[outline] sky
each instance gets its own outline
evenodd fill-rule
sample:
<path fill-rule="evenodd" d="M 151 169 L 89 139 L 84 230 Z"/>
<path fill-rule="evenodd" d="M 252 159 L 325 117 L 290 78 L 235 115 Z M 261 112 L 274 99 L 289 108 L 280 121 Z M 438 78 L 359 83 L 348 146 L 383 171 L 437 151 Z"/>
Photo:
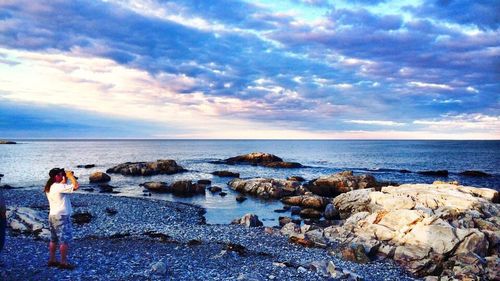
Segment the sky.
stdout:
<path fill-rule="evenodd" d="M 348 1 L 310 0 L 209 1 L 183 0 L 168 1 L 152 0 L 62 1 L 0 0 L 0 139 L 26 138 L 253 139 L 500 139 L 500 0 L 352 0 Z"/>

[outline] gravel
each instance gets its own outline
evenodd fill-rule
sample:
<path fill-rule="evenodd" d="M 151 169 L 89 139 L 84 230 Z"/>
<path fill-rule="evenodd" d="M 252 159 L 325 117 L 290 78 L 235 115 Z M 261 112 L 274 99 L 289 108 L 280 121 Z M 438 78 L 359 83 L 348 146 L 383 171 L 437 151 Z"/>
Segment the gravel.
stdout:
<path fill-rule="evenodd" d="M 0 280 L 274 280 L 327 280 L 322 276 L 308 269 L 312 261 L 330 260 L 338 267 L 349 270 L 367 280 L 414 280 L 402 269 L 390 261 L 378 261 L 365 264 L 358 264 L 343 260 L 324 249 L 316 248 L 306 248 L 290 243 L 282 235 L 265 233 L 263 227 L 247 228 L 237 225 L 208 225 L 204 223 L 203 208 L 182 203 L 142 198 L 132 198 L 103 194 L 90 194 L 78 193 L 71 196 L 74 213 L 89 212 L 92 216 L 91 222 L 83 225 L 74 225 L 74 240 L 71 245 L 70 261 L 78 266 L 74 271 L 66 271 L 47 267 L 48 252 L 46 241 L 36 241 L 33 236 L 8 232 L 5 248 L 1 255 Z M 3 191 L 8 206 L 30 207 L 48 213 L 48 203 L 42 191 L 16 189 Z M 117 214 L 109 214 L 110 209 L 116 210 Z"/>

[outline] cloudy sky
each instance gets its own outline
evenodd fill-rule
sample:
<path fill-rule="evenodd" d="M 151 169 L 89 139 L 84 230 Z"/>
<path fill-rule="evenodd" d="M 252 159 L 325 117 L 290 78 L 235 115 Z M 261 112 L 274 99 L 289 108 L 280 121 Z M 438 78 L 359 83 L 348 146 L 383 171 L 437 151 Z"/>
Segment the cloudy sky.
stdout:
<path fill-rule="evenodd" d="M 65 1 L 1 0 L 0 5 L 0 138 L 304 138 L 334 139 L 340 138 L 387 139 L 500 139 L 500 0 L 351 0 L 347 1 L 307 0 L 210 1 L 204 0 L 147 0 Z"/>

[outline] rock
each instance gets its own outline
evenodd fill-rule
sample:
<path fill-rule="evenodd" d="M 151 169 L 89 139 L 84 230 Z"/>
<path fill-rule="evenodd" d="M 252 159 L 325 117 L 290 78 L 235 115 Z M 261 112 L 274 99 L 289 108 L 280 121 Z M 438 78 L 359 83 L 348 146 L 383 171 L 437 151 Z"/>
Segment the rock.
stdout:
<path fill-rule="evenodd" d="M 356 190 L 342 194 L 333 199 L 333 203 L 343 218 L 347 218 L 344 224 L 331 226 L 324 230 L 324 235 L 327 239 L 342 243 L 353 243 L 363 246 L 363 252 L 366 256 L 376 255 L 392 258 L 416 276 L 437 275 L 438 278 L 463 279 L 479 276 L 485 277 L 489 272 L 485 260 L 488 255 L 497 255 L 499 250 L 498 243 L 500 239 L 500 206 L 495 203 L 498 199 L 498 191 L 491 189 L 470 187 L 446 183 L 435 182 L 434 184 L 404 184 L 400 186 L 385 186 L 379 192 L 372 189 Z M 352 259 L 358 254 L 358 258 L 362 256 L 361 248 L 356 252 L 354 248 L 343 253 L 346 257 Z"/>
<path fill-rule="evenodd" d="M 184 196 L 190 196 L 198 194 L 205 194 L 205 189 L 204 185 L 193 184 L 192 181 L 188 180 L 180 180 L 182 181 L 177 181 L 172 184 L 170 188 L 172 193 L 175 195 Z"/>
<path fill-rule="evenodd" d="M 183 172 L 187 170 L 180 166 L 173 160 L 158 160 L 154 162 L 127 162 L 116 166 L 111 168 L 106 171 L 108 173 L 119 173 L 126 176 L 147 176 L 159 174 L 173 174 Z"/>
<path fill-rule="evenodd" d="M 161 275 L 165 275 L 167 271 L 167 267 L 165 263 L 163 261 L 159 261 L 151 265 L 151 272 L 154 274 Z"/>
<path fill-rule="evenodd" d="M 235 172 L 227 171 L 223 170 L 225 171 L 215 171 L 210 174 L 212 174 L 221 177 L 234 177 L 239 178 L 240 174 Z"/>
<path fill-rule="evenodd" d="M 13 141 L 1 140 L 0 139 L 0 144 L 17 144 L 17 143 Z"/>
<path fill-rule="evenodd" d="M 339 217 L 339 213 L 333 204 L 327 204 L 327 206 L 325 208 L 324 215 L 325 219 L 331 220 L 334 219 L 338 219 Z"/>
<path fill-rule="evenodd" d="M 237 224 L 244 225 L 247 227 L 256 227 L 263 226 L 263 223 L 259 220 L 257 215 L 251 214 L 245 214 L 242 218 L 236 219 L 231 222 L 231 224 Z"/>
<path fill-rule="evenodd" d="M 77 212 L 79 213 L 74 213 L 71 217 L 74 224 L 81 225 L 85 224 L 90 223 L 91 220 L 93 216 L 88 212 Z"/>
<path fill-rule="evenodd" d="M 307 209 L 302 209 L 299 214 L 302 217 L 306 218 L 310 218 L 319 219 L 321 216 L 321 212 L 317 210 L 309 208 L 305 208 Z"/>
<path fill-rule="evenodd" d="M 113 187 L 114 189 L 114 187 L 108 184 L 99 184 L 98 186 L 100 191 L 98 192 L 103 193 L 114 193 Z"/>
<path fill-rule="evenodd" d="M 282 235 L 290 237 L 290 236 L 294 236 L 302 238 L 305 236 L 302 234 L 301 233 L 301 229 L 299 225 L 293 222 L 289 222 L 284 225 L 283 226 L 280 230 L 280 232 Z"/>
<path fill-rule="evenodd" d="M 359 263 L 366 263 L 370 262 L 370 260 L 366 254 L 363 245 L 354 245 L 351 247 L 344 248 L 341 252 L 342 256 L 345 260 L 347 260 Z"/>
<path fill-rule="evenodd" d="M 83 165 L 77 165 L 77 168 L 83 168 L 88 169 L 93 168 L 97 165 L 93 164 L 87 164 Z"/>
<path fill-rule="evenodd" d="M 290 176 L 292 177 L 288 177 L 287 180 L 296 181 L 302 182 L 306 181 L 305 178 L 304 178 L 300 176 Z"/>
<path fill-rule="evenodd" d="M 308 272 L 307 271 L 307 269 L 303 268 L 305 267 L 300 266 L 297 268 L 297 272 L 301 274 Z"/>
<path fill-rule="evenodd" d="M 290 208 L 291 214 L 292 215 L 299 215 L 301 210 L 303 210 L 298 206 L 293 206 Z"/>
<path fill-rule="evenodd" d="M 282 227 L 287 224 L 291 222 L 292 222 L 292 218 L 288 217 L 279 217 L 278 219 L 279 223 L 279 226 Z"/>
<path fill-rule="evenodd" d="M 398 171 L 401 173 L 412 173 L 410 170 L 402 169 Z"/>
<path fill-rule="evenodd" d="M 198 184 L 209 185 L 211 184 L 211 180 L 205 179 L 201 179 L 197 181 Z"/>
<path fill-rule="evenodd" d="M 150 191 L 161 193 L 163 193 L 172 192 L 171 188 L 167 183 L 163 182 L 146 182 L 139 185 Z"/>
<path fill-rule="evenodd" d="M 359 189 L 373 188 L 378 186 L 378 184 L 374 177 L 370 175 L 366 175 L 354 176 L 352 171 L 343 171 L 343 172 L 335 174 L 328 176 L 321 177 L 310 182 L 306 186 L 311 192 L 317 195 L 329 197 L 333 197 L 346 192 Z"/>
<path fill-rule="evenodd" d="M 256 152 L 251 153 L 234 157 L 228 158 L 224 160 L 217 161 L 213 161 L 212 163 L 219 164 L 230 164 L 228 165 L 245 164 L 256 165 L 277 168 L 295 168 L 302 167 L 301 163 L 291 162 L 285 162 L 280 158 L 272 154 Z"/>
<path fill-rule="evenodd" d="M 228 194 L 225 192 L 221 192 L 220 191 L 219 196 L 224 197 Z"/>
<path fill-rule="evenodd" d="M 112 216 L 118 213 L 118 211 L 116 209 L 107 207 L 106 206 L 105 211 L 108 215 Z"/>
<path fill-rule="evenodd" d="M 491 174 L 486 173 L 481 171 L 472 170 L 469 170 L 459 173 L 460 175 L 470 177 L 491 177 Z"/>
<path fill-rule="evenodd" d="M 244 196 L 242 195 L 237 195 L 236 197 L 236 201 L 238 202 L 242 202 L 248 199 Z"/>
<path fill-rule="evenodd" d="M 290 236 L 289 238 L 289 242 L 305 247 L 314 247 L 315 245 L 316 244 L 312 241 L 308 239 L 295 236 Z"/>
<path fill-rule="evenodd" d="M 253 195 L 262 198 L 281 198 L 287 196 L 294 195 L 296 191 L 301 184 L 296 181 L 291 181 L 278 179 L 262 178 L 246 179 L 246 180 L 237 178 L 230 181 L 228 184 L 232 189 L 240 192 Z"/>
<path fill-rule="evenodd" d="M 207 189 L 212 193 L 221 192 L 222 190 L 222 188 L 218 186 L 212 186 Z"/>
<path fill-rule="evenodd" d="M 296 206 L 301 206 L 307 208 L 324 209 L 328 203 L 328 202 L 327 198 L 319 196 L 313 195 L 307 196 L 309 195 L 302 195 L 298 196 L 294 196 L 282 198 L 281 201 L 286 204 Z"/>
<path fill-rule="evenodd" d="M 108 182 L 112 179 L 111 178 L 108 174 L 102 172 L 96 171 L 98 172 L 93 172 L 89 177 L 89 182 L 92 183 L 99 183 Z"/>
<path fill-rule="evenodd" d="M 446 170 L 437 170 L 435 171 L 422 171 L 416 172 L 419 174 L 428 176 L 443 177 L 448 177 L 448 171 Z"/>
<path fill-rule="evenodd" d="M 50 232 L 48 228 L 47 216 L 44 212 L 38 211 L 30 208 L 24 207 L 7 207 L 6 216 L 7 220 L 7 224 L 11 229 L 13 231 L 25 234 L 32 235 L 37 239 L 40 239 L 48 241 L 50 237 Z"/>
<path fill-rule="evenodd" d="M 95 190 L 94 188 L 82 188 L 83 191 L 92 192 L 96 191 Z"/>

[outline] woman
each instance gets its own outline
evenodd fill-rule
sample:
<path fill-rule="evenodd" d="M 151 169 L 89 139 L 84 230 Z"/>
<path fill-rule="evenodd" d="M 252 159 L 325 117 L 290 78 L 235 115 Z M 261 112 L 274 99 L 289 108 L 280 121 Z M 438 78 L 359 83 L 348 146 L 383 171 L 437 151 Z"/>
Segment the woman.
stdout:
<path fill-rule="evenodd" d="M 49 225 L 51 236 L 49 246 L 49 255 L 48 267 L 58 267 L 61 269 L 73 269 L 76 267 L 69 263 L 67 258 L 69 247 L 69 243 L 72 239 L 72 228 L 70 218 L 72 211 L 71 203 L 68 194 L 77 190 L 79 185 L 72 171 L 66 171 L 61 168 L 54 168 L 49 171 L 50 177 L 45 186 L 44 190 L 48 199 L 50 208 L 49 215 Z M 56 259 L 56 251 L 58 243 L 61 257 L 60 263 Z M 67 184 L 68 179 L 70 180 L 71 184 Z"/>

